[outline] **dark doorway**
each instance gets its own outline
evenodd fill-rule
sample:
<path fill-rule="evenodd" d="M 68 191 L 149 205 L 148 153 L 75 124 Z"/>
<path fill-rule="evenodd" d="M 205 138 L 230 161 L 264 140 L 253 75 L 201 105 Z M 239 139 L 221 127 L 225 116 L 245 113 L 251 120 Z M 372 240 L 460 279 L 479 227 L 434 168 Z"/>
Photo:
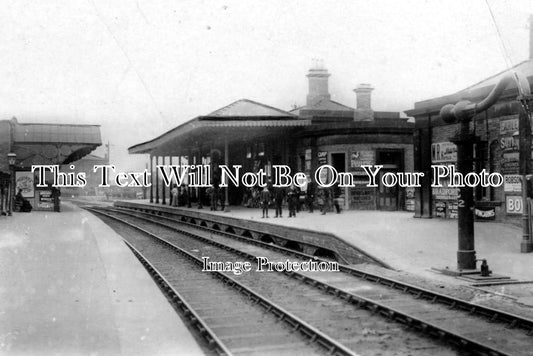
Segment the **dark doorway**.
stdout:
<path fill-rule="evenodd" d="M 384 166 L 379 173 L 378 204 L 378 209 L 381 210 L 389 210 L 387 211 L 398 210 L 402 206 L 400 196 L 400 190 L 397 184 L 390 187 L 383 185 L 381 177 L 388 172 L 394 173 L 399 172 L 403 172 L 403 151 L 399 150 L 395 151 L 377 151 L 376 164 Z"/>
<path fill-rule="evenodd" d="M 346 154 L 344 153 L 332 153 L 331 156 L 331 164 L 337 171 L 338 172 L 345 172 L 346 170 L 345 161 Z"/>

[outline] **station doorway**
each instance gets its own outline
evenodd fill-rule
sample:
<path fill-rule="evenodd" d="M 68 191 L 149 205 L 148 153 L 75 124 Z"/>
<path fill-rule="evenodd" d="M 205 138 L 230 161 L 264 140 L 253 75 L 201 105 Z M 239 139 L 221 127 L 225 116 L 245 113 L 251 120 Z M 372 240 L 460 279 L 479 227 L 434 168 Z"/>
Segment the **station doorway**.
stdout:
<path fill-rule="evenodd" d="M 378 210 L 391 211 L 399 210 L 401 205 L 400 196 L 400 190 L 398 186 L 387 187 L 381 183 L 383 175 L 389 172 L 394 173 L 403 171 L 403 150 L 395 150 L 393 151 L 377 151 L 376 164 L 383 166 L 379 173 L 379 185 L 377 199 L 377 206 Z"/>

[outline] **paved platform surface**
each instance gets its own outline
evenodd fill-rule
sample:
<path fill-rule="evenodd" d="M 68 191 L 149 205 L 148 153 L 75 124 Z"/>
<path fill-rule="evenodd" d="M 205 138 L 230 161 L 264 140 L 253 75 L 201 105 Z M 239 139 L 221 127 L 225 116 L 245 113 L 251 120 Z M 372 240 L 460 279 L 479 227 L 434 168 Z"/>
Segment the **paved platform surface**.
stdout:
<path fill-rule="evenodd" d="M 274 218 L 275 212 L 271 208 L 268 219 L 261 218 L 262 214 L 260 209 L 240 207 L 230 207 L 230 212 L 212 211 L 204 207 L 203 212 L 225 215 L 238 218 L 249 219 L 271 224 L 279 224 L 333 233 L 359 248 L 384 261 L 394 268 L 434 279 L 451 280 L 452 278 L 435 273 L 430 268 L 456 268 L 456 257 L 458 241 L 457 220 L 436 219 L 415 219 L 412 212 L 354 211 L 344 211 L 340 214 L 330 213 L 322 215 L 317 211 L 310 213 L 306 211 L 301 212 L 294 218 L 288 218 L 288 211 L 284 209 L 282 218 Z M 488 222 L 475 222 L 475 244 L 478 259 L 487 259 L 490 269 L 495 273 L 516 279 L 533 281 L 533 253 L 520 253 L 521 228 L 506 223 Z M 136 202 L 147 203 L 147 200 L 138 200 Z"/>
<path fill-rule="evenodd" d="M 0 355 L 204 355 L 186 328 L 145 270 L 113 230 L 92 215 L 68 203 L 62 203 L 62 213 L 46 212 L 16 213 L 11 217 L 0 217 Z"/>

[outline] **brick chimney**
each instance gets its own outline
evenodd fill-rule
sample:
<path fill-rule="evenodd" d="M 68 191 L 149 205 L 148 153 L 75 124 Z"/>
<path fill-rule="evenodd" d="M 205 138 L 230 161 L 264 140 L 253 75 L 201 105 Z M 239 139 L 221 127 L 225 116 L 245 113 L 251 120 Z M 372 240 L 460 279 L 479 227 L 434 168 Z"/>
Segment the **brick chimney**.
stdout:
<path fill-rule="evenodd" d="M 330 99 L 331 97 L 329 93 L 328 86 L 328 78 L 330 75 L 325 67 L 322 60 L 314 60 L 313 67 L 309 71 L 307 75 L 309 79 L 309 89 L 307 97 L 307 106 L 311 106 L 315 104 L 319 101 L 323 99 Z"/>
<path fill-rule="evenodd" d="M 372 88 L 370 84 L 359 84 L 357 88 L 353 90 L 356 93 L 357 103 L 356 109 L 354 113 L 354 121 L 374 121 L 374 113 L 371 106 L 371 91 L 375 88 Z"/>

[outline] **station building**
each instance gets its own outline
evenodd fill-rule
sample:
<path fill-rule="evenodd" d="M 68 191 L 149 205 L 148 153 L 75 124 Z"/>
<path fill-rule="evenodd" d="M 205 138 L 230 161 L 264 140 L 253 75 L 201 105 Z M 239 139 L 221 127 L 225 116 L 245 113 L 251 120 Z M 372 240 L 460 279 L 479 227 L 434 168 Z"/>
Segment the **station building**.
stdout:
<path fill-rule="evenodd" d="M 51 196 L 51 187 L 37 187 L 37 180 L 35 174 L 31 172 L 32 165 L 57 165 L 68 164 L 78 160 L 88 154 L 101 144 L 100 127 L 95 125 L 45 124 L 20 123 L 14 118 L 10 120 L 0 120 L 0 209 L 2 213 L 10 212 L 10 204 L 17 189 L 22 189 L 22 194 L 36 210 L 53 210 L 53 200 Z M 49 174 L 46 179 L 48 184 L 52 182 L 52 178 Z"/>
<path fill-rule="evenodd" d="M 517 97 L 521 94 L 515 82 L 509 84 L 495 105 L 484 112 L 475 115 L 470 124 L 470 131 L 475 135 L 473 172 L 480 173 L 483 169 L 489 173 L 499 172 L 504 178 L 504 185 L 497 187 L 483 187 L 479 185 L 474 189 L 475 199 L 475 219 L 508 220 L 519 219 L 523 209 L 518 140 L 519 132 L 519 115 L 525 114 Z M 452 94 L 415 103 L 414 108 L 406 111 L 406 115 L 415 117 L 414 147 L 415 151 L 414 170 L 426 173 L 421 188 L 417 188 L 415 217 L 428 218 L 432 217 L 447 218 L 457 218 L 459 188 L 448 187 L 449 179 L 444 181 L 443 187 L 431 187 L 432 176 L 431 165 L 457 165 L 457 150 L 452 138 L 459 129 L 459 124 L 447 124 L 439 116 L 440 109 L 447 104 L 455 104 L 461 100 L 467 100 L 476 103 L 484 99 L 508 71 L 504 71 L 460 91 Z M 533 49 L 529 59 L 516 65 L 509 71 L 516 71 L 526 78 L 530 87 L 533 82 Z"/>
<path fill-rule="evenodd" d="M 372 110 L 371 99 L 372 87 L 368 84 L 360 84 L 355 91 L 357 104 L 355 108 L 333 101 L 329 93 L 329 72 L 318 62 L 307 74 L 309 89 L 305 106 L 286 111 L 246 99 L 239 100 L 209 114 L 197 117 L 149 141 L 130 147 L 129 154 L 149 154 L 152 173 L 156 164 L 211 164 L 214 182 L 220 175 L 219 165 L 242 165 L 242 172 L 256 172 L 261 168 L 271 177 L 273 165 L 288 165 L 293 173 L 304 172 L 313 181 L 316 170 L 325 164 L 333 166 L 336 171 L 349 173 L 353 177 L 354 185 L 340 189 L 340 200 L 344 209 L 387 210 L 414 210 L 414 191 L 396 186 L 389 188 L 381 184 L 377 188 L 367 187 L 368 179 L 360 165 L 383 165 L 380 175 L 389 172 L 413 171 L 413 151 L 412 136 L 414 125 L 397 112 L 380 112 Z M 170 189 L 161 184 L 161 178 L 153 174 L 153 185 L 150 196 L 152 202 L 165 204 L 169 201 Z M 247 193 L 243 187 L 229 187 L 226 191 L 226 201 L 232 205 L 241 205 Z M 203 193 L 198 190 L 191 192 L 191 196 L 202 197 Z"/>

